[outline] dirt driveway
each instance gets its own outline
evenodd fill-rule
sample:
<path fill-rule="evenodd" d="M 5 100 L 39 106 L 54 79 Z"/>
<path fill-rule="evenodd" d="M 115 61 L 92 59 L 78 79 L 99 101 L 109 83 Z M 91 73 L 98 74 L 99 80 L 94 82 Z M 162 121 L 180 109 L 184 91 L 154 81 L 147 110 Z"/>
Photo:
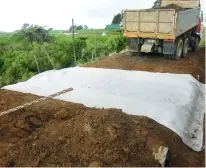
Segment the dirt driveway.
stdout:
<path fill-rule="evenodd" d="M 84 65 L 84 67 L 108 68 L 116 69 L 133 70 L 148 71 L 152 72 L 169 73 L 186 74 L 190 74 L 203 83 L 205 83 L 205 48 L 201 48 L 200 50 L 195 53 L 190 52 L 189 55 L 185 58 L 183 58 L 179 61 L 177 61 L 165 60 L 163 56 L 157 55 L 145 54 L 141 57 L 137 56 L 132 56 L 128 53 L 124 54 L 117 54 L 113 56 L 107 57 L 105 57 L 96 62 Z"/>

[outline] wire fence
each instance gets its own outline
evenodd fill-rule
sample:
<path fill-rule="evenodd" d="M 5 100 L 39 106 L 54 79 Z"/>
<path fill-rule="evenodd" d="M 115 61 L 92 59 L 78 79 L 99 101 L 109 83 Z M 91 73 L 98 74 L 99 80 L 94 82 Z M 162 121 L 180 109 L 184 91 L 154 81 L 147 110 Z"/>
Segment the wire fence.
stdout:
<path fill-rule="evenodd" d="M 81 34 L 69 36 L 64 34 L 60 37 L 57 38 L 65 38 L 62 36 L 67 36 L 68 39 L 72 37 L 72 42 L 66 41 L 64 42 L 68 46 L 62 50 L 60 49 L 60 52 L 64 52 L 63 50 L 67 50 L 68 58 L 72 56 L 72 59 L 68 59 L 69 61 L 72 60 L 71 65 L 71 66 L 75 66 L 79 64 L 84 63 L 91 61 L 93 61 L 102 56 L 109 55 L 109 54 L 114 52 L 118 52 L 124 49 L 125 45 L 121 36 L 116 34 L 108 34 L 104 32 L 101 32 L 95 31 L 91 34 L 86 36 L 81 36 Z M 59 68 L 56 64 L 60 61 L 62 56 L 60 54 L 58 59 L 55 55 L 55 53 L 59 51 L 51 51 L 56 47 L 51 47 L 52 44 L 42 44 L 42 49 L 45 54 L 45 59 L 47 59 L 47 66 L 51 65 L 52 69 L 59 69 Z M 42 69 L 42 56 L 41 58 L 38 56 L 39 52 L 38 50 L 42 50 L 38 48 L 32 52 L 38 73 L 40 73 L 44 71 L 44 66 Z M 61 62 L 60 64 L 67 64 L 62 62 Z M 61 45 L 59 44 L 53 44 L 56 45 Z M 65 44 L 61 44 L 62 46 Z"/>
<path fill-rule="evenodd" d="M 110 55 L 112 53 L 117 53 L 122 50 L 124 50 L 124 41 L 122 37 L 120 32 L 101 30 L 84 30 L 80 31 L 75 31 L 73 39 L 72 33 L 64 32 L 60 32 L 55 35 L 50 35 L 51 37 L 49 41 L 33 41 L 29 44 L 24 37 L 21 38 L 17 46 L 17 42 L 10 43 L 5 40 L 5 44 L 1 47 L 2 49 L 1 53 L 2 59 L 0 58 L 0 73 L 0 87 L 4 86 L 9 85 L 27 80 L 35 75 L 52 69 L 56 70 L 83 65 L 86 63 L 95 61 L 104 56 Z M 14 42 L 17 37 L 19 38 L 18 34 L 11 37 Z"/>

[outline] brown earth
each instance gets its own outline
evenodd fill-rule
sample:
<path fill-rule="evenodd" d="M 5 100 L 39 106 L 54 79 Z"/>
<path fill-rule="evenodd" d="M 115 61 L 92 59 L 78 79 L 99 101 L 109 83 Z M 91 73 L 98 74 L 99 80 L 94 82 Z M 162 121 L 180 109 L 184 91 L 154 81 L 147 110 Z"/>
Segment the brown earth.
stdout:
<path fill-rule="evenodd" d="M 136 166 L 160 166 L 159 162 L 154 158 L 153 153 L 161 146 L 169 148 L 168 160 L 166 166 L 184 166 L 205 167 L 205 157 L 204 152 L 194 152 L 182 142 L 178 135 L 167 128 L 146 117 L 134 116 L 128 115 L 117 109 L 104 109 L 88 108 L 80 104 L 76 104 L 57 100 L 50 99 L 39 103 L 18 111 L 0 117 L 0 166 L 47 166 L 51 167 L 56 166 L 107 166 Z M 37 96 L 12 91 L 0 90 L 0 112 L 25 103 L 38 98 Z"/>
<path fill-rule="evenodd" d="M 0 117 L 0 166 L 68 166 L 89 166 L 93 167 L 102 166 L 161 166 L 155 158 L 153 154 L 161 146 L 169 148 L 168 159 L 165 166 L 182 167 L 205 167 L 205 151 L 201 152 L 195 152 L 184 144 L 176 133 L 148 118 L 144 117 L 128 115 L 117 109 L 104 109 L 88 108 L 79 104 L 50 99 L 4 116 Z M 133 70 L 167 73 L 192 74 L 196 78 L 199 76 L 201 82 L 205 83 L 205 49 L 202 49 L 194 54 L 190 52 L 189 56 L 179 61 L 175 61 L 165 60 L 162 56 L 146 55 L 141 57 L 122 54 L 103 58 L 97 62 L 85 65 L 85 67 L 112 68 L 118 69 Z M 38 98 L 37 96 L 4 90 L 0 90 L 0 112 L 7 110 Z"/>
<path fill-rule="evenodd" d="M 179 61 L 175 61 L 167 60 L 162 56 L 156 55 L 146 54 L 140 57 L 138 56 L 132 56 L 128 54 L 116 54 L 115 56 L 105 57 L 98 61 L 93 63 L 90 63 L 83 66 L 86 67 L 107 68 L 115 69 L 134 70 L 136 70 L 153 72 L 168 73 L 185 74 L 189 74 L 193 75 L 197 80 L 199 74 L 199 78 L 200 82 L 205 83 L 205 48 L 201 48 L 200 50 L 195 53 L 189 53 L 189 55 L 185 58 L 183 58 Z"/>
<path fill-rule="evenodd" d="M 187 10 L 183 8 L 174 4 L 170 4 L 165 6 L 156 8 L 159 9 L 175 9 L 177 11 Z"/>

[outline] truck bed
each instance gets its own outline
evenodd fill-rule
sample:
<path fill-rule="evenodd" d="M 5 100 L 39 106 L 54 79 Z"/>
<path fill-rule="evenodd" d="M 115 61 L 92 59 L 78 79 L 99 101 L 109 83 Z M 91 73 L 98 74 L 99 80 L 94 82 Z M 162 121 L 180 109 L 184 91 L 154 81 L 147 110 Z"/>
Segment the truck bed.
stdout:
<path fill-rule="evenodd" d="M 200 8 L 187 9 L 176 6 L 176 5 L 171 4 L 164 7 L 156 8 L 141 10 L 126 10 L 124 11 L 123 20 L 123 24 L 124 36 L 133 38 L 138 37 L 147 38 L 170 39 L 174 39 L 178 36 L 194 27 L 198 24 L 198 20 L 199 16 Z"/>

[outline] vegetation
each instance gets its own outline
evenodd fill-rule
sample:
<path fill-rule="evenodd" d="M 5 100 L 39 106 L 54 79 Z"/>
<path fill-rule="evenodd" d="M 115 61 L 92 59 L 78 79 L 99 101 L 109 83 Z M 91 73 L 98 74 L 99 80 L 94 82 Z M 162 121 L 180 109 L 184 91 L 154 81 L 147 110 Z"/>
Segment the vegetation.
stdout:
<path fill-rule="evenodd" d="M 0 87 L 7 85 L 12 84 L 26 80 L 40 72 L 42 72 L 53 69 L 60 69 L 70 67 L 74 65 L 74 58 L 72 36 L 70 35 L 60 34 L 57 30 L 54 36 L 54 30 L 48 31 L 41 27 L 32 25 L 23 25 L 22 30 L 11 33 L 0 33 Z M 107 36 L 102 36 L 102 31 L 82 30 L 76 30 L 79 34 L 75 36 L 75 52 L 77 64 L 80 64 L 97 59 L 101 56 L 107 55 L 112 52 L 118 52 L 124 49 L 126 45 L 126 40 L 117 32 L 107 32 Z"/>
<path fill-rule="evenodd" d="M 112 21 L 112 24 L 120 24 L 122 20 L 121 14 L 120 13 L 116 15 L 115 15 Z"/>
<path fill-rule="evenodd" d="M 72 32 L 74 26 L 74 30 L 89 30 L 88 26 L 86 25 L 77 25 L 79 26 L 75 25 L 73 26 L 71 26 L 68 31 L 68 32 Z"/>
<path fill-rule="evenodd" d="M 199 46 L 199 48 L 204 48 L 206 44 L 205 41 L 205 36 L 206 36 L 205 32 L 206 28 L 205 27 L 201 38 L 201 40 Z"/>

